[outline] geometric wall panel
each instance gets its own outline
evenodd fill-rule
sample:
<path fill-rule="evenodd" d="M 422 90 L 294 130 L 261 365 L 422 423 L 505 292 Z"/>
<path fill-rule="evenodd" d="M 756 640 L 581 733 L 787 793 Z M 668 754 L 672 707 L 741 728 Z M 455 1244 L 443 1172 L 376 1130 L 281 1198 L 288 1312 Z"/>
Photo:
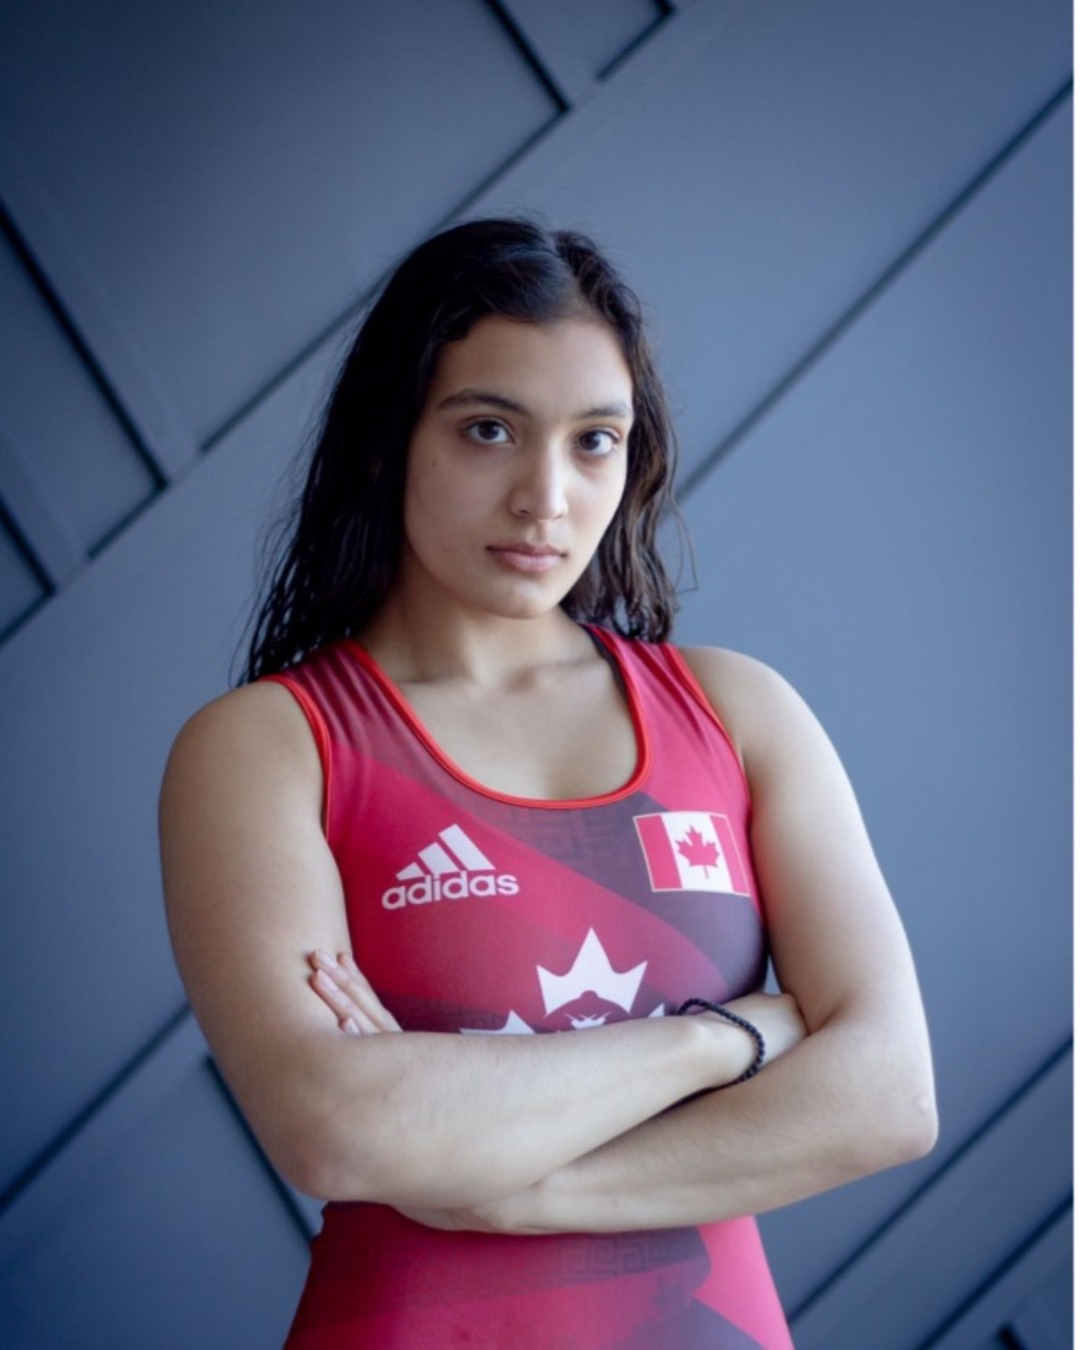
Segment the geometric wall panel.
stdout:
<path fill-rule="evenodd" d="M 647 301 L 680 431 L 681 478 L 689 475 L 829 329 L 1070 78 L 1070 6 L 1067 0 L 986 5 L 976 0 L 908 0 L 904 3 L 708 0 L 669 18 L 574 117 L 507 173 L 477 205 L 483 209 L 539 207 L 554 221 L 593 231 L 616 256 Z"/>
<path fill-rule="evenodd" d="M 9 1350 L 173 1350 L 225 1346 L 233 1350 L 261 1350 L 282 1344 L 306 1271 L 306 1243 L 293 1215 L 234 1115 L 205 1059 L 193 1061 L 146 1113 L 116 1135 L 107 1151 L 0 1269 L 0 1342 Z"/>
<path fill-rule="evenodd" d="M 990 1275 L 999 1285 L 994 1316 L 980 1324 L 994 1330 L 1030 1299 L 1033 1311 L 1024 1315 L 1033 1322 L 1035 1304 L 1050 1317 L 1058 1291 L 1053 1286 L 1046 1309 L 1042 1287 L 1066 1256 L 1059 1243 L 1053 1263 L 1023 1270 L 1027 1255 L 1069 1202 L 1071 1191 L 1070 1146 L 1072 1055 L 1058 1058 L 976 1138 L 951 1157 L 936 1159 L 937 1173 L 874 1238 L 860 1247 L 831 1277 L 823 1291 L 795 1314 L 792 1331 L 801 1350 L 905 1350 L 925 1346 L 983 1298 Z M 786 1269 L 792 1263 L 783 1243 L 771 1243 L 767 1232 L 766 1243 Z M 957 1334 L 956 1346 L 973 1346 L 970 1330 L 965 1340 Z"/>
<path fill-rule="evenodd" d="M 25 360 L 27 402 L 0 422 L 0 590 L 14 615 L 59 590 L 4 646 L 0 670 L 8 790 L 0 837 L 6 886 L 0 954 L 0 1066 L 13 1092 L 0 1152 L 0 1340 L 30 1347 L 278 1344 L 303 1273 L 300 1231 L 213 1075 L 192 1061 L 128 1129 L 112 1113 L 168 1056 L 153 1037 L 183 1004 L 164 929 L 153 839 L 154 798 L 168 744 L 186 713 L 220 690 L 251 582 L 253 543 L 282 466 L 300 444 L 352 306 L 392 258 L 458 207 L 532 209 L 597 232 L 652 303 L 692 475 L 738 427 L 739 445 L 688 493 L 703 581 L 680 618 L 680 640 L 729 642 L 775 662 L 809 695 L 846 757 L 919 958 L 940 1074 L 942 1141 L 934 1157 L 763 1218 L 782 1298 L 810 1332 L 832 1317 L 858 1350 L 879 1344 L 847 1315 L 874 1303 L 871 1274 L 912 1313 L 923 1289 L 910 1273 L 934 1251 L 934 1329 L 1015 1255 L 1017 1272 L 959 1350 L 1047 1350 L 1033 1337 L 1062 1307 L 1060 1243 L 1037 1271 L 1017 1255 L 1064 1194 L 1063 1105 L 1044 1122 L 1031 1076 L 1067 1037 L 1067 582 L 1067 395 L 1067 185 L 1062 97 L 1069 66 L 1067 0 L 885 4 L 726 0 L 424 0 L 159 6 L 0 0 L 0 193 L 22 248 L 0 294 L 0 309 L 20 312 L 8 369 Z M 143 453 L 170 486 L 85 567 L 87 550 L 154 487 Z M 70 1165 L 107 1118 L 107 1145 L 73 1182 Z M 743 418 L 779 387 L 780 396 L 746 433 Z M 993 1203 L 1024 1177 L 1024 1207 Z"/>
<path fill-rule="evenodd" d="M 596 81 L 606 75 L 625 53 L 643 40 L 671 9 L 659 0 L 594 0 L 575 6 L 552 5 L 549 0 L 511 0 L 505 6 L 517 27 L 537 54 L 565 101 L 573 105 L 592 92 Z"/>
<path fill-rule="evenodd" d="M 924 1350 L 1074 1350 L 1073 1285 L 1073 1211 L 1069 1205 L 1017 1259 L 940 1335 L 927 1345 Z"/>
<path fill-rule="evenodd" d="M 154 492 L 156 481 L 29 275 L 5 234 L 0 231 L 0 367 L 4 372 L 0 409 L 0 454 L 21 456 L 24 478 L 32 475 L 47 508 L 57 513 L 84 557 Z M 32 525 L 21 518 L 17 503 L 8 504 L 33 545 Z"/>
<path fill-rule="evenodd" d="M 0 638 L 37 604 L 46 594 L 45 588 L 26 557 L 24 552 L 0 518 Z"/>
<path fill-rule="evenodd" d="M 0 51 L 0 128 L 33 178 L 118 322 L 166 390 L 188 433 L 203 444 L 335 322 L 405 246 L 428 231 L 547 124 L 558 108 L 484 0 L 399 0 L 379 6 L 336 0 L 304 4 L 204 0 L 151 10 L 133 0 L 83 6 L 60 0 L 3 5 L 4 43 Z M 94 314 L 72 316 L 92 346 Z M 7 203 L 18 227 L 21 204 L 14 198 Z"/>
<path fill-rule="evenodd" d="M 1073 1251 L 1073 1213 L 1071 1208 L 1063 1217 L 1059 1230 L 1047 1234 L 1048 1259 L 1044 1268 L 1025 1290 L 1022 1300 L 1009 1317 L 1009 1325 L 1013 1338 L 1023 1346 L 1023 1350 L 1070 1350 L 1074 1328 Z"/>
<path fill-rule="evenodd" d="M 758 423 L 685 502 L 702 588 L 684 596 L 677 631 L 681 642 L 729 645 L 779 668 L 808 699 L 844 757 L 913 946 L 924 992 L 938 1071 L 942 1157 L 948 1157 L 1068 1039 L 1071 1019 L 1071 701 L 1071 486 L 1070 225 L 1071 104 L 1064 102 Z M 783 1255 L 781 1289 L 788 1306 L 797 1306 L 876 1231 L 935 1164 L 928 1160 L 769 1216 L 765 1226 Z"/>
<path fill-rule="evenodd" d="M 0 1191 L 7 1187 L 182 1006 L 184 998 L 166 936 L 156 839 L 156 801 L 169 746 L 186 717 L 223 689 L 250 599 L 257 538 L 271 517 L 276 485 L 300 444 L 326 383 L 326 360 L 320 357 L 279 387 L 197 469 L 162 493 L 70 586 L 56 594 L 0 650 L 0 742 L 4 747 L 4 809 L 0 814 L 0 870 L 5 882 L 0 912 L 0 1073 L 19 1078 L 20 1091 L 9 1101 L 0 1135 Z M 48 951 L 51 976 L 63 994 L 24 1015 L 41 984 L 37 966 L 25 956 L 27 942 Z"/>
<path fill-rule="evenodd" d="M 4 808 L 0 815 L 0 857 L 4 902 L 0 909 L 0 1074 L 19 1075 L 20 1091 L 8 1104 L 0 1137 L 0 1192 L 8 1186 L 184 1004 L 166 934 L 156 842 L 156 801 L 169 746 L 186 717 L 222 690 L 250 601 L 256 541 L 271 515 L 275 487 L 301 440 L 326 383 L 325 361 L 318 359 L 276 390 L 198 468 L 164 492 L 76 580 L 46 604 L 0 649 L 0 742 L 4 747 Z M 63 995 L 24 1015 L 41 981 L 34 962 L 25 960 L 25 942 L 42 945 Z"/>

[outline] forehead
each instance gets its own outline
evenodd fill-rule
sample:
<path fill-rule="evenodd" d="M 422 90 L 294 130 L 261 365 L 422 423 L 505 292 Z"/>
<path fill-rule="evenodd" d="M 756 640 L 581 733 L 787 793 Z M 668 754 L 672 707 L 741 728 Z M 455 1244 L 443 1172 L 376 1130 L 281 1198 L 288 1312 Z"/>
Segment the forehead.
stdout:
<path fill-rule="evenodd" d="M 618 337 L 603 321 L 578 316 L 543 324 L 519 322 L 495 315 L 478 320 L 466 337 L 443 348 L 437 361 L 428 398 L 429 407 L 462 389 L 477 388 L 499 393 L 539 413 L 632 402 L 633 382 Z"/>

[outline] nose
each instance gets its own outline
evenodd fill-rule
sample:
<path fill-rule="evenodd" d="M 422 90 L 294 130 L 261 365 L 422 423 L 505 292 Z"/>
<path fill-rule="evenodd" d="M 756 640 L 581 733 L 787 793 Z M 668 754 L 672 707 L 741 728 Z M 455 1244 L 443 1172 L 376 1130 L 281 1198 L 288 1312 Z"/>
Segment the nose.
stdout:
<path fill-rule="evenodd" d="M 532 448 L 522 456 L 518 475 L 513 487 L 511 502 L 511 509 L 514 515 L 543 521 L 557 520 L 566 514 L 568 508 L 567 495 L 567 467 L 560 449 L 552 444 Z"/>

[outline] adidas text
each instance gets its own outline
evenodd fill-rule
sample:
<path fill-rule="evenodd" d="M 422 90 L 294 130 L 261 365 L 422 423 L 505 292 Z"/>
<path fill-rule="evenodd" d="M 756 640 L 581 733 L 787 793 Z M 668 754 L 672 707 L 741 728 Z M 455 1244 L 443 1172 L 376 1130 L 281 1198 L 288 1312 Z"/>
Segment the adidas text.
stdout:
<path fill-rule="evenodd" d="M 389 887 L 382 895 L 382 905 L 388 909 L 400 909 L 408 904 L 419 905 L 447 899 L 460 899 L 470 896 L 516 895 L 520 889 L 517 877 L 510 874 L 495 875 L 491 872 L 473 873 L 460 872 L 437 876 L 426 875 L 407 885 L 402 884 Z"/>

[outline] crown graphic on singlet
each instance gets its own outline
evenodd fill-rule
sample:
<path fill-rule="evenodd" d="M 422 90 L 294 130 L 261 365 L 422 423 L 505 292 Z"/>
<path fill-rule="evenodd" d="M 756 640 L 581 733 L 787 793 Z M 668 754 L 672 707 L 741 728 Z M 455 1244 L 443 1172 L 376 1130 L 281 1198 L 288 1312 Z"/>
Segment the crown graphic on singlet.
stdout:
<path fill-rule="evenodd" d="M 575 1001 L 588 991 L 596 994 L 599 999 L 614 1004 L 628 1013 L 632 1007 L 641 984 L 648 962 L 644 961 L 626 972 L 620 973 L 615 970 L 594 929 L 590 928 L 572 966 L 564 975 L 558 975 L 538 965 L 537 970 L 546 1016 Z"/>

